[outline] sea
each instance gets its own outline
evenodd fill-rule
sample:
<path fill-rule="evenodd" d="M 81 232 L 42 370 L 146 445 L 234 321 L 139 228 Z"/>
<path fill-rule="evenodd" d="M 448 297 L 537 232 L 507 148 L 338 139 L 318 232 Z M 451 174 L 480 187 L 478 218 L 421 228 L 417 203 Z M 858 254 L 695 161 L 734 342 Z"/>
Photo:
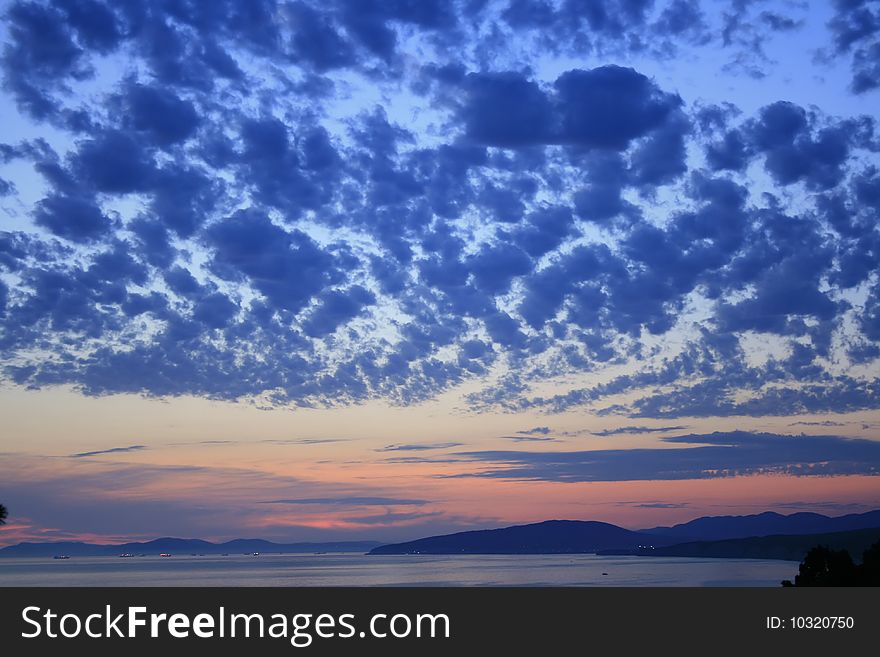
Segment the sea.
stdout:
<path fill-rule="evenodd" d="M 228 586 L 292 587 L 459 586 L 492 586 L 571 587 L 604 586 L 627 587 L 779 587 L 782 579 L 793 579 L 798 570 L 798 562 L 774 560 L 582 555 L 377 555 L 328 553 L 324 554 L 194 555 L 112 557 L 30 558 L 0 558 L 0 586 L 46 587 L 105 586 L 123 587 Z"/>

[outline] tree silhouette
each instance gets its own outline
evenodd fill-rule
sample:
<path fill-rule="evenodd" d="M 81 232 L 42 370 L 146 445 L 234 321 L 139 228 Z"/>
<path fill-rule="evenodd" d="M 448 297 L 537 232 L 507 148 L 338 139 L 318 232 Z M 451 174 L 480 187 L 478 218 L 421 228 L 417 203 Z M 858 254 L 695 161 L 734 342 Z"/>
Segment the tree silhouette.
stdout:
<path fill-rule="evenodd" d="M 880 586 L 880 540 L 863 552 L 863 558 L 861 566 L 859 567 L 862 575 L 861 579 L 864 585 L 871 586 Z"/>
<path fill-rule="evenodd" d="M 833 550 L 825 546 L 816 546 L 809 551 L 800 565 L 793 584 L 790 580 L 782 581 L 784 587 L 843 586 L 880 586 L 880 540 L 864 551 L 861 564 L 856 565 L 847 550 Z"/>
<path fill-rule="evenodd" d="M 5 524 L 5 521 L 8 515 L 8 513 L 6 507 L 1 504 L 0 505 L 0 525 Z"/>
<path fill-rule="evenodd" d="M 849 553 L 845 550 L 833 550 L 823 546 L 818 546 L 810 550 L 799 567 L 799 573 L 795 578 L 795 586 L 848 586 L 854 583 L 856 571 L 855 565 Z"/>

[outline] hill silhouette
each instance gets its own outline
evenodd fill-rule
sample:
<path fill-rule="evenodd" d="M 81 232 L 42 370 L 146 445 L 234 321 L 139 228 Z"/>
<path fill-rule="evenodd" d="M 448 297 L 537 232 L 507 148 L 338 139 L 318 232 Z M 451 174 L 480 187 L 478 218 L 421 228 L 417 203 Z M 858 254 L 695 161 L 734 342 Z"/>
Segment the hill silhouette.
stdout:
<path fill-rule="evenodd" d="M 591 521 L 554 520 L 489 530 L 477 530 L 423 538 L 417 540 L 380 546 L 370 551 L 372 555 L 393 554 L 548 554 L 585 553 L 723 558 L 743 558 L 801 560 L 811 547 L 821 544 L 860 553 L 880 537 L 880 516 L 875 526 L 866 529 L 821 533 L 789 534 L 784 533 L 719 540 L 684 540 L 679 536 L 628 530 L 608 523 Z M 758 518 L 758 525 L 766 529 L 774 526 L 773 520 L 789 527 L 801 526 L 808 520 L 807 526 L 826 526 L 824 520 L 837 520 L 816 514 L 805 514 L 814 517 L 808 519 L 777 514 L 760 514 L 756 516 L 734 517 L 734 524 L 728 531 L 746 531 L 753 519 Z M 878 512 L 844 517 L 837 524 L 843 525 L 870 522 Z M 719 531 L 718 518 L 710 518 L 709 528 Z"/>
<path fill-rule="evenodd" d="M 831 533 L 837 532 L 880 527 L 880 509 L 865 513 L 829 516 L 816 513 L 802 512 L 785 515 L 774 512 L 764 512 L 759 514 L 739 516 L 710 516 L 697 518 L 688 522 L 666 527 L 656 527 L 640 531 L 651 534 L 676 537 L 683 541 L 721 540 L 757 536 Z"/>
<path fill-rule="evenodd" d="M 798 561 L 804 558 L 811 548 L 817 545 L 824 545 L 836 550 L 845 550 L 859 555 L 874 542 L 880 540 L 880 528 L 873 528 L 823 534 L 791 535 L 776 535 L 714 541 L 700 541 L 683 543 L 657 548 L 649 553 L 654 556 L 671 556 L 692 557 L 776 559 Z"/>
<path fill-rule="evenodd" d="M 133 542 L 121 544 L 95 544 L 80 542 L 20 543 L 0 549 L 0 557 L 47 557 L 61 554 L 71 556 L 114 556 L 122 553 L 156 555 L 163 553 L 174 554 L 195 554 L 280 553 L 342 552 L 364 552 L 380 544 L 373 541 L 360 541 L 281 544 L 259 539 L 237 539 L 222 543 L 214 543 L 198 539 L 185 539 L 166 537 L 146 542 Z"/>
<path fill-rule="evenodd" d="M 545 522 L 488 530 L 478 530 L 431 537 L 402 543 L 379 546 L 369 552 L 374 555 L 389 554 L 535 554 L 590 553 L 609 548 L 625 548 L 636 549 L 642 545 L 661 543 L 667 545 L 675 540 L 662 537 L 653 537 L 603 522 L 589 521 L 551 520 Z"/>

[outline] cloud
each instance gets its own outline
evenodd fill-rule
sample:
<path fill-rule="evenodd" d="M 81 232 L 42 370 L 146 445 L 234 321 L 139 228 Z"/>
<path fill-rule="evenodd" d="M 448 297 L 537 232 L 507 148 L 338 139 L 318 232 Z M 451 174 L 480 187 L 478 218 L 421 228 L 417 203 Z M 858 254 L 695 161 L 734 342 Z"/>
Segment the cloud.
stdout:
<path fill-rule="evenodd" d="M 441 442 L 437 443 L 424 443 L 402 444 L 392 444 L 375 450 L 381 452 L 406 451 L 422 451 L 447 449 L 463 445 L 463 443 L 453 442 Z"/>
<path fill-rule="evenodd" d="M 299 231 L 289 232 L 271 222 L 265 215 L 244 211 L 239 211 L 227 219 L 212 226 L 209 232 L 210 238 L 216 249 L 213 265 L 219 276 L 232 280 L 245 277 L 278 308 L 294 311 L 300 310 L 329 283 L 339 280 L 341 273 L 335 270 L 331 256 L 320 248 L 308 235 Z"/>
<path fill-rule="evenodd" d="M 686 508 L 691 505 L 687 503 L 654 502 L 647 502 L 633 505 L 639 508 L 668 509 L 673 509 Z"/>
<path fill-rule="evenodd" d="M 425 500 L 414 499 L 379 497 L 362 497 L 354 496 L 348 497 L 342 496 L 340 497 L 308 498 L 294 499 L 286 499 L 267 501 L 262 503 L 269 504 L 305 505 L 352 506 L 420 506 L 430 503 Z"/>
<path fill-rule="evenodd" d="M 109 448 L 109 449 L 78 453 L 69 455 L 73 458 L 80 458 L 96 456 L 105 454 L 124 453 L 143 450 L 147 449 L 147 447 L 142 445 L 133 445 L 133 446 Z"/>
<path fill-rule="evenodd" d="M 425 508 L 429 501 L 392 495 L 387 491 L 362 489 L 353 494 L 351 488 L 332 483 L 306 482 L 300 479 L 247 468 L 131 463 L 110 459 L 75 458 L 62 471 L 52 466 L 45 456 L 9 455 L 2 458 L 0 489 L 4 503 L 20 517 L 30 518 L 35 527 L 51 527 L 98 542 L 119 536 L 147 540 L 162 536 L 198 537 L 216 541 L 253 536 L 284 542 L 349 539 L 394 539 L 400 537 L 390 520 L 386 529 L 362 534 L 346 519 L 354 507 L 408 509 Z M 265 500 L 305 500 L 303 503 L 264 503 Z M 235 515 L 235 523 L 229 524 L 229 513 Z"/>
<path fill-rule="evenodd" d="M 295 444 L 308 445 L 323 444 L 341 442 L 347 442 L 351 439 L 331 438 L 304 438 L 300 439 L 267 439 L 259 442 L 265 442 L 275 444 Z"/>
<path fill-rule="evenodd" d="M 739 127 L 729 130 L 722 139 L 708 145 L 707 158 L 712 169 L 742 171 L 752 158 L 762 154 L 766 171 L 780 184 L 789 185 L 802 181 L 812 190 L 833 189 L 845 176 L 844 167 L 851 149 L 861 141 L 859 118 L 824 126 L 803 108 L 789 101 L 778 101 L 762 108 L 756 118 L 748 120 Z"/>
<path fill-rule="evenodd" d="M 705 479 L 762 474 L 781 474 L 799 476 L 852 475 L 880 475 L 880 442 L 831 436 L 795 436 L 737 431 L 704 435 L 693 434 L 663 439 L 671 447 L 618 450 L 605 450 L 549 452 L 495 451 L 459 452 L 453 456 L 466 461 L 485 464 L 484 469 L 474 474 L 452 476 L 565 482 Z"/>
<path fill-rule="evenodd" d="M 800 421 L 788 424 L 791 426 L 810 426 L 833 427 L 839 427 L 846 426 L 847 423 L 830 420 L 825 420 L 821 421 Z"/>
<path fill-rule="evenodd" d="M 561 144 L 590 149 L 625 150 L 634 139 L 644 136 L 661 127 L 682 102 L 678 97 L 663 92 L 645 76 L 630 68 L 614 66 L 605 66 L 589 70 L 574 69 L 566 72 L 557 78 L 550 93 L 544 91 L 538 84 L 512 72 L 469 75 L 466 82 L 468 98 L 461 115 L 468 138 L 479 144 L 512 148 L 551 144 Z"/>
<path fill-rule="evenodd" d="M 323 14 L 302 2 L 293 2 L 286 8 L 295 26 L 292 45 L 296 57 L 307 62 L 320 72 L 331 69 L 349 66 L 354 62 L 355 53 L 352 47 L 327 19 Z"/>
<path fill-rule="evenodd" d="M 72 169 L 83 184 L 93 187 L 96 191 L 111 194 L 122 194 L 147 191 L 156 184 L 158 172 L 151 151 L 130 134 L 119 129 L 110 129 L 95 133 L 93 138 L 81 144 L 73 159 Z"/>
<path fill-rule="evenodd" d="M 468 137 L 476 143 L 506 147 L 519 147 L 550 143 L 553 139 L 554 108 L 551 101 L 538 84 L 517 73 L 495 73 L 491 74 L 471 74 L 467 82 L 468 102 L 462 110 L 462 117 Z"/>
<path fill-rule="evenodd" d="M 536 435 L 545 436 L 551 433 L 551 429 L 546 426 L 540 426 L 525 430 L 517 431 L 516 433 L 521 435 L 532 436 Z"/>
<path fill-rule="evenodd" d="M 148 133 L 152 142 L 160 146 L 168 146 L 184 141 L 193 135 L 199 124 L 200 120 L 195 108 L 191 102 L 179 98 L 174 92 L 161 88 L 134 84 L 127 90 L 125 99 L 133 129 Z"/>
<path fill-rule="evenodd" d="M 612 429 L 607 429 L 595 432 L 589 432 L 593 435 L 600 436 L 610 436 L 622 434 L 638 434 L 663 433 L 675 431 L 680 431 L 688 428 L 683 426 L 648 427 L 644 426 L 625 426 Z"/>
<path fill-rule="evenodd" d="M 829 23 L 833 41 L 833 53 L 837 56 L 845 56 L 851 54 L 851 67 L 852 71 L 851 90 L 859 95 L 880 88 L 880 69 L 877 64 L 877 55 L 880 50 L 880 10 L 870 2 L 859 0 L 855 2 L 834 2 L 835 13 Z"/>
<path fill-rule="evenodd" d="M 345 520 L 356 525 L 394 525 L 400 523 L 407 523 L 411 521 L 417 521 L 421 524 L 439 518 L 443 515 L 439 512 L 425 513 L 427 512 L 401 513 L 397 513 L 387 512 L 382 514 L 349 517 Z"/>
<path fill-rule="evenodd" d="M 87 75 L 87 68 L 83 63 L 84 52 L 74 41 L 72 33 L 65 25 L 63 15 L 55 9 L 34 3 L 16 3 L 8 9 L 7 17 L 11 42 L 4 54 L 4 70 L 8 84 L 20 105 L 36 118 L 44 118 L 58 109 L 48 90 L 58 87 L 58 82 L 68 77 L 81 77 Z"/>
<path fill-rule="evenodd" d="M 637 409 L 633 415 L 646 418 L 728 416 L 744 415 L 765 416 L 781 416 L 811 413 L 845 412 L 870 407 L 869 399 L 876 398 L 878 391 L 878 384 L 872 381 L 866 382 L 845 376 L 815 384 L 808 384 L 801 388 L 770 387 L 755 393 L 740 402 L 729 399 L 730 392 L 722 381 L 693 385 L 670 392 L 646 396 L 636 403 Z M 757 381 L 747 386 L 753 390 L 759 389 L 761 384 Z"/>
<path fill-rule="evenodd" d="M 77 242 L 91 242 L 104 238 L 110 234 L 112 223 L 93 199 L 71 196 L 60 196 L 54 195 L 45 198 L 37 204 L 34 214 L 34 221 L 58 236 Z"/>
<path fill-rule="evenodd" d="M 737 74 L 773 74 L 767 43 L 807 47 L 798 32 L 802 14 L 748 2 L 710 13 L 693 1 L 428 2 L 222 3 L 216 7 L 47 0 L 9 3 L 1 71 L 24 137 L 0 147 L 0 192 L 16 222 L 0 236 L 0 341 L 4 381 L 32 387 L 70 386 L 85 394 L 188 395 L 272 406 L 328 407 L 376 401 L 412 406 L 458 388 L 470 410 L 584 410 L 646 418 L 842 412 L 875 408 L 880 337 L 880 293 L 876 284 L 876 214 L 880 206 L 875 119 L 835 105 L 836 114 L 777 98 L 770 81 L 747 113 L 714 91 L 703 105 L 693 95 L 705 70 L 695 63 L 708 48 L 733 65 L 712 73 L 737 86 Z M 853 90 L 870 93 L 878 24 L 872 4 L 836 2 L 826 34 L 830 56 L 853 64 Z"/>
<path fill-rule="evenodd" d="M 344 292 L 336 291 L 329 291 L 321 300 L 318 306 L 304 323 L 304 330 L 306 334 L 315 337 L 322 337 L 332 332 L 338 327 L 362 313 L 365 308 L 375 303 L 376 299 L 374 294 L 361 286 L 356 285 Z"/>

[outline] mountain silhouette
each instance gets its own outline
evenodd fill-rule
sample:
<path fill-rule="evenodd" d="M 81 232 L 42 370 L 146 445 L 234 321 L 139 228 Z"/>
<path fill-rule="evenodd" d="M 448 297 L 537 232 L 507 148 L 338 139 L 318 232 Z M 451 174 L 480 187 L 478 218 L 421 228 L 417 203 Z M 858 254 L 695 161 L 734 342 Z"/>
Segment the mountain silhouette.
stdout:
<path fill-rule="evenodd" d="M 799 535 L 775 535 L 714 541 L 701 541 L 677 544 L 648 551 L 640 550 L 638 554 L 647 554 L 651 556 L 670 556 L 687 557 L 776 559 L 798 561 L 804 558 L 810 550 L 817 546 L 836 551 L 846 551 L 851 554 L 860 555 L 873 544 L 880 540 L 880 527 L 842 532 Z"/>
<path fill-rule="evenodd" d="M 259 539 L 237 539 L 222 543 L 214 543 L 198 539 L 185 539 L 165 537 L 146 542 L 136 542 L 109 545 L 78 542 L 21 543 L 0 549 L 0 557 L 45 557 L 58 555 L 79 556 L 114 556 L 122 553 L 156 555 L 163 553 L 185 555 L 194 553 L 199 554 L 284 553 L 341 552 L 365 552 L 380 544 L 374 541 L 361 541 L 281 544 Z"/>
<path fill-rule="evenodd" d="M 150 541 L 109 545 L 78 542 L 22 543 L 0 549 L 0 557 L 111 556 L 122 554 L 208 554 L 346 552 L 368 552 L 373 555 L 410 554 L 552 554 L 583 553 L 787 559 L 800 560 L 810 548 L 820 544 L 858 554 L 880 537 L 880 509 L 866 513 L 831 517 L 814 513 L 797 513 L 786 515 L 770 512 L 744 516 L 703 517 L 678 525 L 635 531 L 599 521 L 555 520 L 495 529 L 468 531 L 385 545 L 372 541 L 348 541 L 281 544 L 259 539 L 237 539 L 223 543 L 166 537 Z"/>
<path fill-rule="evenodd" d="M 839 549 L 862 550 L 880 537 L 880 510 L 867 513 L 833 517 L 810 513 L 781 514 L 770 512 L 748 516 L 703 517 L 680 525 L 637 531 L 628 530 L 608 523 L 591 521 L 556 520 L 489 530 L 479 530 L 429 537 L 407 542 L 379 546 L 369 552 L 374 555 L 391 554 L 553 554 L 578 553 L 755 558 L 800 560 L 811 547 L 824 542 Z M 722 540 L 696 538 L 694 536 L 725 536 Z"/>
<path fill-rule="evenodd" d="M 803 512 L 786 515 L 772 512 L 740 516 L 713 516 L 703 517 L 669 527 L 656 527 L 640 531 L 653 535 L 673 537 L 686 541 L 721 540 L 756 536 L 830 533 L 880 527 L 880 509 L 864 513 L 831 517 L 817 513 Z"/>
<path fill-rule="evenodd" d="M 653 537 L 646 534 L 625 529 L 608 523 L 591 521 L 550 520 L 538 523 L 488 530 L 469 531 L 425 538 L 407 542 L 380 546 L 370 551 L 372 555 L 393 554 L 544 554 L 591 553 L 601 550 L 615 548 L 637 549 L 646 545 L 668 545 L 676 539 L 661 537 Z"/>

